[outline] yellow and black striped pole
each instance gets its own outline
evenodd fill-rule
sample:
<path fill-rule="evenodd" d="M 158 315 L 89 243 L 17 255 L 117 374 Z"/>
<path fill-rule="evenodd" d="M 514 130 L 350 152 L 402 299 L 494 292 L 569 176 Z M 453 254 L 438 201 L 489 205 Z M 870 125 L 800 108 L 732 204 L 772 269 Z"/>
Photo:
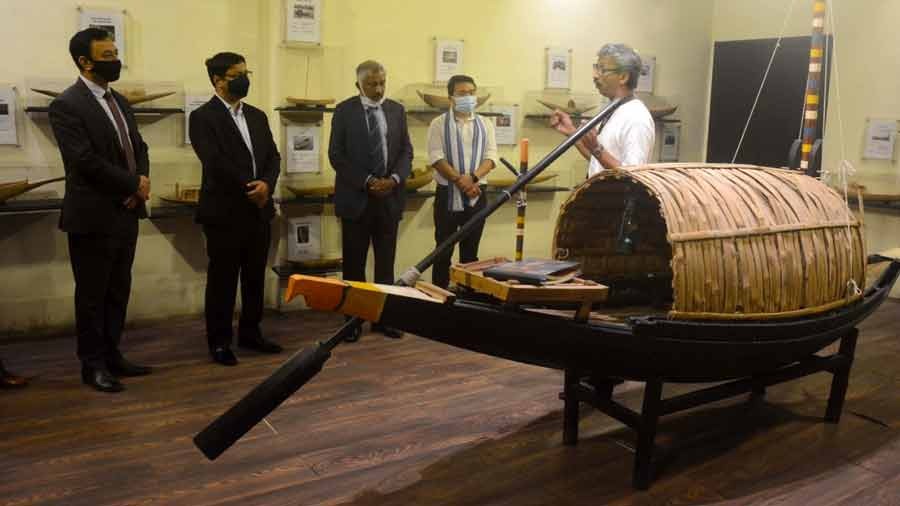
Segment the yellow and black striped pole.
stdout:
<path fill-rule="evenodd" d="M 812 33 L 810 52 L 808 78 L 805 95 L 805 105 L 804 124 L 801 148 L 800 169 L 809 174 L 811 153 L 817 136 L 817 125 L 821 101 L 820 94 L 823 72 L 823 59 L 826 42 L 824 30 L 826 9 L 825 1 L 815 0 L 813 10 Z"/>
<path fill-rule="evenodd" d="M 523 257 L 525 222 L 525 218 L 527 203 L 526 186 L 523 186 L 517 194 L 516 244 L 515 249 L 515 261 L 522 261 Z M 519 175 L 525 174 L 528 170 L 528 145 L 529 141 L 526 137 L 520 140 L 520 162 Z"/>

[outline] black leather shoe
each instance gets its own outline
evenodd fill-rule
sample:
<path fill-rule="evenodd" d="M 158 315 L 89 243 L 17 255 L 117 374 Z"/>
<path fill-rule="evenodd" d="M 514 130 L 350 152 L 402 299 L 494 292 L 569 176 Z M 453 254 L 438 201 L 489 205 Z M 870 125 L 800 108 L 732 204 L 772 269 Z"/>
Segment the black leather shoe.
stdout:
<path fill-rule="evenodd" d="M 282 352 L 283 348 L 279 345 L 273 342 L 257 336 L 256 338 L 250 339 L 239 338 L 238 343 L 239 347 L 253 350 L 264 353 L 276 354 Z"/>
<path fill-rule="evenodd" d="M 125 389 L 124 385 L 106 369 L 95 368 L 84 366 L 82 369 L 82 377 L 83 383 L 99 391 L 111 393 L 121 392 Z"/>
<path fill-rule="evenodd" d="M 229 348 L 221 347 L 210 351 L 213 361 L 226 366 L 234 366 L 238 364 L 237 358 L 233 352 Z"/>
<path fill-rule="evenodd" d="M 350 343 L 359 341 L 362 332 L 361 325 L 357 325 L 350 331 L 352 332 L 345 337 L 344 341 Z"/>
<path fill-rule="evenodd" d="M 9 389 L 26 387 L 27 383 L 26 378 L 12 374 L 7 371 L 3 369 L 0 369 L 0 388 Z"/>
<path fill-rule="evenodd" d="M 116 376 L 123 377 L 132 377 L 148 375 L 152 372 L 152 368 L 148 366 L 143 366 L 135 364 L 127 360 L 124 357 L 120 356 L 117 358 L 108 360 L 107 365 L 109 372 Z"/>
<path fill-rule="evenodd" d="M 390 327 L 385 326 L 378 324 L 372 324 L 372 331 L 380 333 L 390 338 L 397 339 L 401 338 L 404 334 L 403 332 L 397 329 Z"/>

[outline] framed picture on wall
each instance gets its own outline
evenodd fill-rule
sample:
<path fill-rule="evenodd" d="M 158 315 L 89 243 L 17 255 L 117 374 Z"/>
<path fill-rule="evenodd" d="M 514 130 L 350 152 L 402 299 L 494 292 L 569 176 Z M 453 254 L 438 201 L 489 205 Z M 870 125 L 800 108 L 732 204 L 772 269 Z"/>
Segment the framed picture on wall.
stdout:
<path fill-rule="evenodd" d="M 446 83 L 452 76 L 463 72 L 463 52 L 464 40 L 449 40 L 435 39 L 435 67 L 434 84 Z"/>
<path fill-rule="evenodd" d="M 122 10 L 89 8 L 85 7 L 78 7 L 79 15 L 79 31 L 88 28 L 98 28 L 107 32 L 118 49 L 119 58 L 122 62 L 123 66 L 127 65 L 126 54 L 126 42 L 125 19 L 126 11 Z"/>
<path fill-rule="evenodd" d="M 17 98 L 16 87 L 9 85 L 0 85 L 0 145 L 19 145 L 16 124 L 16 108 Z"/>
<path fill-rule="evenodd" d="M 322 7 L 321 0 L 285 0 L 285 35 L 284 39 L 286 43 L 313 44 L 317 45 L 321 44 L 321 29 Z"/>
<path fill-rule="evenodd" d="M 635 91 L 640 92 L 653 93 L 654 87 L 654 79 L 656 60 L 656 56 L 647 56 L 641 55 L 642 67 Z"/>
<path fill-rule="evenodd" d="M 677 123 L 663 123 L 661 130 L 662 134 L 659 160 L 662 162 L 673 162 L 678 161 L 679 157 L 680 136 L 681 132 L 681 125 Z"/>
<path fill-rule="evenodd" d="M 288 222 L 287 238 L 288 256 L 288 261 L 301 261 L 321 258 L 322 242 L 321 216 L 316 215 L 291 218 Z"/>
<path fill-rule="evenodd" d="M 287 160 L 286 171 L 290 173 L 315 173 L 320 172 L 321 126 L 317 124 L 307 125 L 290 124 L 285 127 L 286 137 L 285 151 Z"/>
<path fill-rule="evenodd" d="M 572 50 L 563 48 L 548 48 L 546 50 L 546 61 L 547 69 L 545 83 L 545 89 L 571 89 L 571 72 Z"/>

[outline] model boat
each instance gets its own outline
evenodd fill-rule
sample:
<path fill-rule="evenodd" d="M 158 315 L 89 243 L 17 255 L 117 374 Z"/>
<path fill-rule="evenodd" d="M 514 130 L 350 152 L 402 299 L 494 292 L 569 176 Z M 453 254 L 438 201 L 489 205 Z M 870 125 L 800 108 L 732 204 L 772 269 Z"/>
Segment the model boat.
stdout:
<path fill-rule="evenodd" d="M 570 115 L 577 116 L 583 115 L 586 112 L 599 107 L 599 104 L 585 105 L 576 105 L 575 99 L 570 99 L 565 106 L 539 99 L 535 100 L 545 107 L 553 111 L 558 110 Z"/>
<path fill-rule="evenodd" d="M 294 105 L 304 107 L 325 107 L 334 103 L 335 103 L 335 99 L 331 98 L 325 99 L 314 99 L 291 97 L 290 96 L 286 98 L 287 102 Z"/>
<path fill-rule="evenodd" d="M 166 202 L 180 204 L 196 205 L 199 201 L 200 188 L 199 185 L 186 185 L 182 186 L 180 183 L 176 183 L 175 187 L 175 191 L 173 195 L 160 196 L 160 199 Z"/>
<path fill-rule="evenodd" d="M 4 203 L 7 200 L 44 185 L 65 180 L 65 176 L 30 183 L 26 180 L 17 181 L 4 183 L 0 183 L 0 203 Z"/>
<path fill-rule="evenodd" d="M 448 110 L 450 107 L 450 97 L 425 93 L 417 90 L 417 94 L 421 97 L 424 102 L 430 106 L 442 110 Z M 477 97 L 476 107 L 479 107 L 485 103 L 491 96 L 491 94 L 487 94 L 482 96 Z"/>
<path fill-rule="evenodd" d="M 132 106 L 173 95 L 177 92 L 173 91 L 147 94 L 143 89 L 127 89 L 125 90 L 116 90 L 124 96 L 128 102 Z M 32 88 L 32 91 L 51 97 L 55 98 L 61 94 L 61 92 L 35 88 Z"/>

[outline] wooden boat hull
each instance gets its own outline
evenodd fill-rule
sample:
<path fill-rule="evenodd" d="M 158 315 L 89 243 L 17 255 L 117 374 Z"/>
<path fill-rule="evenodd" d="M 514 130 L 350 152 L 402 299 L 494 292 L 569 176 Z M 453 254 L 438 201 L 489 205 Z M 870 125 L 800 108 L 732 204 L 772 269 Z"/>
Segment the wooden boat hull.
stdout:
<path fill-rule="evenodd" d="M 585 323 L 533 311 L 506 309 L 494 304 L 459 299 L 445 302 L 407 292 L 414 289 L 327 280 L 334 289 L 329 297 L 307 287 L 299 287 L 292 276 L 287 296 L 302 294 L 313 309 L 332 310 L 374 321 L 457 347 L 497 357 L 560 370 L 574 370 L 639 381 L 692 382 L 719 381 L 765 373 L 806 358 L 844 336 L 883 302 L 900 273 L 900 261 L 894 260 L 878 280 L 858 302 L 819 316 L 786 321 L 718 322 L 670 320 L 664 317 L 637 317 L 623 323 L 593 322 Z"/>

